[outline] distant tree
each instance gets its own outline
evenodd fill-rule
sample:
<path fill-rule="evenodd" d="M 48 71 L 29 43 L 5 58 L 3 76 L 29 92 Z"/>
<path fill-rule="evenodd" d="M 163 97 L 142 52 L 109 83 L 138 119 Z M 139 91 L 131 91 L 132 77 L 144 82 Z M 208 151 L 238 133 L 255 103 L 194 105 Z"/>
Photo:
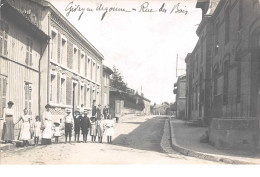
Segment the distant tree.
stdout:
<path fill-rule="evenodd" d="M 113 71 L 114 73 L 112 74 L 111 81 L 111 86 L 115 88 L 126 92 L 127 90 L 127 83 L 124 82 L 123 77 L 118 69 L 114 66 L 113 67 Z"/>
<path fill-rule="evenodd" d="M 162 104 L 171 105 L 167 102 L 163 102 Z"/>

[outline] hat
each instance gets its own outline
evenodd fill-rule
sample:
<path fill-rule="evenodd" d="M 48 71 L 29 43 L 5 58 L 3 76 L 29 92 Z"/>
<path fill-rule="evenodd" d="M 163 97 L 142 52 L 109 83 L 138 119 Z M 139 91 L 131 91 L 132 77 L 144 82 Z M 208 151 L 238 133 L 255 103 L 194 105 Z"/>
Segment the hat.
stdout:
<path fill-rule="evenodd" d="M 56 122 L 53 123 L 56 125 L 60 125 L 60 123 L 56 121 Z"/>
<path fill-rule="evenodd" d="M 47 103 L 45 107 L 46 109 L 52 107 L 48 104 Z"/>
<path fill-rule="evenodd" d="M 67 108 L 65 110 L 66 113 L 70 113 L 71 111 L 71 109 Z"/>
<path fill-rule="evenodd" d="M 90 119 L 92 122 L 97 120 L 96 119 L 95 117 L 91 117 Z"/>
<path fill-rule="evenodd" d="M 6 104 L 11 105 L 15 104 L 11 101 L 10 101 Z"/>
<path fill-rule="evenodd" d="M 84 113 L 89 113 L 90 111 L 88 109 L 84 109 Z"/>

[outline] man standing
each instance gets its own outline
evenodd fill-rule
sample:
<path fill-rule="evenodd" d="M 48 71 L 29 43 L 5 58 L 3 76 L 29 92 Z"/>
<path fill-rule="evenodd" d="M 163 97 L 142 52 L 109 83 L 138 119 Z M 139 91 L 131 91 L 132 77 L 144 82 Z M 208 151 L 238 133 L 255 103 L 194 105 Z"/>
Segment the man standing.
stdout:
<path fill-rule="evenodd" d="M 72 130 L 74 122 L 73 115 L 72 117 L 71 111 L 72 110 L 68 109 L 66 110 L 67 114 L 64 118 L 65 120 L 65 143 L 67 143 L 67 139 L 69 136 L 69 143 L 71 143 Z"/>
<path fill-rule="evenodd" d="M 99 103 L 97 110 L 96 109 L 97 115 L 97 119 L 100 120 L 101 118 L 101 105 Z"/>
<path fill-rule="evenodd" d="M 97 110 L 96 105 L 96 100 L 93 100 L 92 107 L 92 117 L 96 117 Z"/>
<path fill-rule="evenodd" d="M 107 119 L 107 107 L 105 106 L 103 110 L 104 119 Z"/>

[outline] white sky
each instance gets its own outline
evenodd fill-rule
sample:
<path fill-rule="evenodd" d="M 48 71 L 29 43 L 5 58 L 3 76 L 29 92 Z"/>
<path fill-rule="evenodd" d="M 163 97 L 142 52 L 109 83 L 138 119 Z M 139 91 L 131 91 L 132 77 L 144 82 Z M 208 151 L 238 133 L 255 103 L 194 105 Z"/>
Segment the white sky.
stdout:
<path fill-rule="evenodd" d="M 121 71 L 125 81 L 129 87 L 139 91 L 140 94 L 141 86 L 145 97 L 151 100 L 152 104 L 155 102 L 158 104 L 165 101 L 174 102 L 176 97 L 173 94 L 173 85 L 176 81 L 176 55 L 178 54 L 179 58 L 178 63 L 178 68 L 185 69 L 185 63 L 184 59 L 188 52 L 192 52 L 198 38 L 196 34 L 196 30 L 201 20 L 201 10 L 195 8 L 196 0 L 175 0 L 167 1 L 151 0 L 143 1 L 139 0 L 111 1 L 104 1 L 92 0 L 82 1 L 74 1 L 74 5 L 76 4 L 82 7 L 95 9 L 93 12 L 84 12 L 80 20 L 78 20 L 79 12 L 72 13 L 66 18 L 105 56 L 104 64 L 110 67 L 114 65 Z M 135 8 L 137 12 L 113 12 L 107 13 L 101 22 L 102 12 L 97 12 L 96 7 L 100 2 L 106 7 L 114 6 L 129 9 Z M 138 12 L 141 5 L 145 2 L 149 2 L 150 7 L 158 10 L 164 2 L 167 9 L 167 13 L 158 12 L 152 13 Z M 55 1 L 49 0 L 65 17 L 66 12 L 65 8 L 72 1 L 68 0 L 57 0 Z M 177 2 L 181 2 L 180 7 L 189 11 L 187 15 L 181 14 L 169 13 L 173 7 Z M 184 73 L 179 69 L 178 75 Z"/>

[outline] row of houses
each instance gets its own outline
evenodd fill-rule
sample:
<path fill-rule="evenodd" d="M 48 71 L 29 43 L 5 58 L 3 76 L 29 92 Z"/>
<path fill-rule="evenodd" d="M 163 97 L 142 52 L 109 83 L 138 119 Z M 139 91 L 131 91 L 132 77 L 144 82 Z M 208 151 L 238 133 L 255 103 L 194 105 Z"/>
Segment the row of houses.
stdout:
<path fill-rule="evenodd" d="M 41 115 L 45 109 L 45 104 L 50 104 L 53 117 L 58 120 L 64 117 L 66 107 L 74 111 L 82 106 L 85 109 L 91 110 L 93 100 L 96 100 L 97 105 L 101 104 L 102 108 L 110 104 L 110 76 L 113 72 L 111 69 L 103 65 L 104 56 L 48 1 L 40 0 L 21 0 L 17 1 L 9 0 L 1 0 L 0 35 L 0 119 L 3 115 L 3 110 L 11 99 L 14 103 L 15 121 L 23 113 L 23 109 L 27 108 L 32 116 Z M 16 125 L 16 135 L 19 130 L 20 125 Z M 0 132 L 3 123 L 0 120 Z"/>
<path fill-rule="evenodd" d="M 234 148 L 238 147 L 249 148 L 260 148 L 259 139 L 260 93 L 260 4 L 259 0 L 198 0 L 196 6 L 202 10 L 202 20 L 198 27 L 196 32 L 199 38 L 194 50 L 186 56 L 186 96 L 185 119 L 195 121 L 201 121 L 210 127 L 210 139 L 216 146 Z"/>

